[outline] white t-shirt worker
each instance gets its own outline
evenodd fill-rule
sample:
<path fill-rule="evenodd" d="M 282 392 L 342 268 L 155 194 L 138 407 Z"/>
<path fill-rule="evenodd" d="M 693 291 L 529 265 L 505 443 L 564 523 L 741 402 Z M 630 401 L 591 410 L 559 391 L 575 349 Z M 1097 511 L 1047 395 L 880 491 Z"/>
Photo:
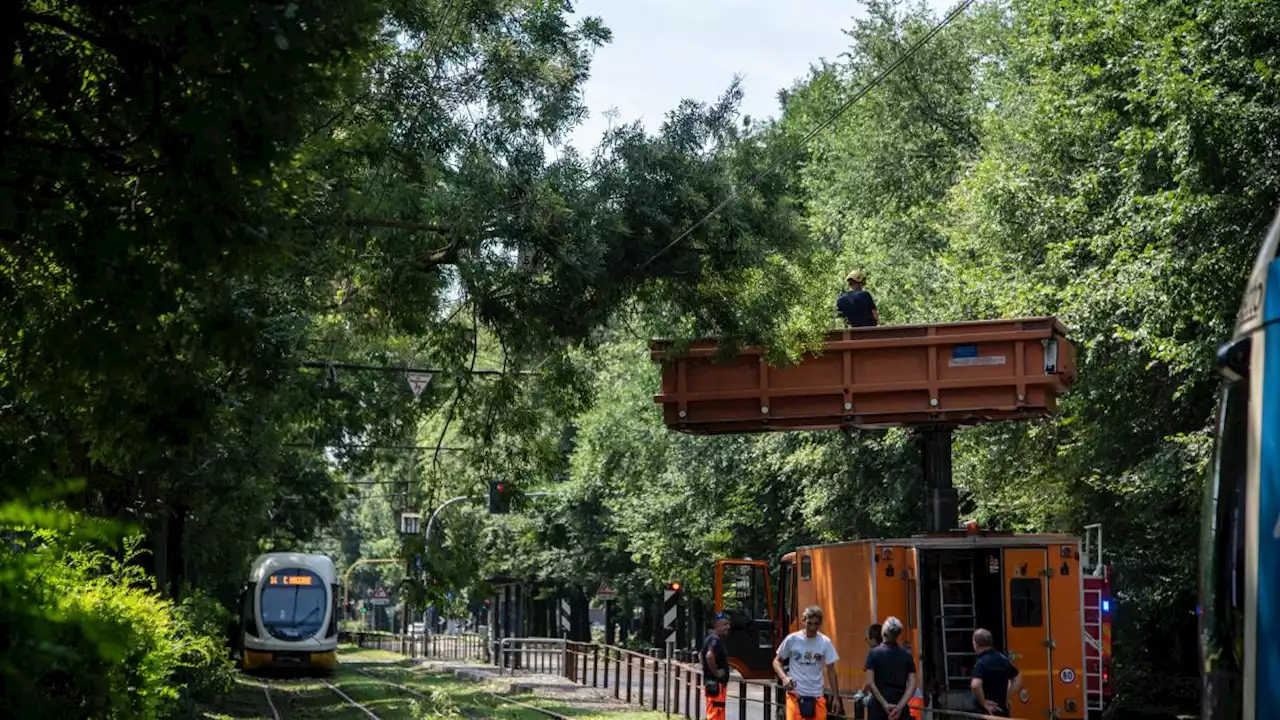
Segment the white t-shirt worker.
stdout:
<path fill-rule="evenodd" d="M 804 629 L 787 635 L 779 647 L 773 663 L 775 673 L 788 691 L 786 699 L 788 718 L 807 717 L 825 720 L 827 711 L 824 689 L 823 675 L 825 670 L 835 704 L 832 712 L 840 713 L 842 704 L 839 700 L 839 693 L 835 668 L 839 655 L 830 639 L 818 630 L 822 623 L 822 610 L 817 606 L 811 606 L 804 611 L 803 618 Z M 813 715 L 803 714 L 800 708 L 808 702 L 814 702 Z M 783 672 L 782 661 L 788 662 L 788 669 Z"/>

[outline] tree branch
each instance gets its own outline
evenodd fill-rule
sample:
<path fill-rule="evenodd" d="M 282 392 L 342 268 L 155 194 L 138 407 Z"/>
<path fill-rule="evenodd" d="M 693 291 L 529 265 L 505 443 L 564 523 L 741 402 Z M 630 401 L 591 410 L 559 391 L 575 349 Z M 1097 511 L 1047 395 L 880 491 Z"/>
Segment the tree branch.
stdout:
<path fill-rule="evenodd" d="M 352 219 L 347 221 L 348 225 L 356 227 L 378 228 L 407 230 L 417 232 L 426 232 L 438 234 L 449 234 L 450 228 L 432 223 L 424 223 L 386 219 L 366 219 Z"/>
<path fill-rule="evenodd" d="M 424 223 L 386 219 L 354 219 L 346 221 L 348 225 L 355 227 L 393 229 L 444 235 L 449 233 L 450 228 L 432 223 Z M 418 257 L 414 261 L 424 265 L 430 266 L 456 264 L 460 257 L 458 242 L 450 242 L 449 244 Z"/>
<path fill-rule="evenodd" d="M 113 43 L 62 18 L 51 14 L 27 11 L 19 12 L 19 18 L 25 23 L 44 26 L 58 30 L 67 36 L 86 42 L 107 52 L 120 60 L 124 55 L 123 51 Z"/>

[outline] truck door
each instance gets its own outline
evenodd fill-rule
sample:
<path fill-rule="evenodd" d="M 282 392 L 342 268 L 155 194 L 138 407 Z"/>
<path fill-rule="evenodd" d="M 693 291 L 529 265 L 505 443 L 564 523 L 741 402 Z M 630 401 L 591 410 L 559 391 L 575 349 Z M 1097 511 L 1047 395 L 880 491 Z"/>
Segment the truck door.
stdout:
<path fill-rule="evenodd" d="M 1047 712 L 1054 708 L 1050 677 L 1049 602 L 1046 584 L 1048 565 L 1047 551 L 1042 549 L 1004 549 L 1003 554 L 1003 569 L 1005 585 L 1006 629 L 1006 653 L 1021 673 L 1026 702 L 1018 697 L 1010 697 L 1011 714 L 1015 717 L 1047 717 Z"/>
<path fill-rule="evenodd" d="M 918 676 L 917 686 L 924 680 L 920 670 L 921 665 L 920 653 L 923 646 L 919 618 L 920 592 L 918 578 L 919 568 L 918 553 L 915 548 L 907 548 L 904 553 L 904 564 L 903 579 L 905 587 L 907 606 L 906 616 L 902 619 L 906 625 L 902 646 L 911 653 L 916 664 Z"/>
<path fill-rule="evenodd" d="M 762 560 L 717 560 L 715 576 L 715 606 L 717 611 L 724 611 L 729 616 L 730 626 L 729 634 L 725 641 L 731 667 L 746 679 L 772 678 L 771 664 L 775 653 L 774 636 L 774 623 L 770 613 L 768 567 Z"/>
<path fill-rule="evenodd" d="M 776 611 L 771 615 L 774 622 L 774 646 L 778 646 L 786 635 L 798 629 L 797 606 L 796 594 L 798 587 L 795 564 L 795 552 L 783 556 L 781 560 L 781 577 L 777 593 Z"/>

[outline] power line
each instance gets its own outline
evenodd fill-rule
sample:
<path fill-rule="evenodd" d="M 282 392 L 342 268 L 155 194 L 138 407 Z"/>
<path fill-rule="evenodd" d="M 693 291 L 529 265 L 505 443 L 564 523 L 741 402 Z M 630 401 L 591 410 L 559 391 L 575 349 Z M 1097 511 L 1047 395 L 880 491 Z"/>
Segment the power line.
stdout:
<path fill-rule="evenodd" d="M 440 374 L 449 372 L 441 369 L 431 369 L 389 366 L 379 366 L 341 362 L 311 361 L 298 362 L 299 367 L 318 369 L 337 369 L 368 372 Z M 498 376 L 509 374 L 499 370 L 485 369 L 465 371 L 469 374 Z M 513 374 L 524 375 L 536 375 L 535 371 L 517 371 Z"/>
<path fill-rule="evenodd" d="M 766 175 L 833 123 L 855 103 L 876 87 L 889 75 L 913 55 L 951 22 L 971 6 L 977 0 L 965 0 L 939 23 L 891 63 L 801 139 L 799 143 L 787 149 L 762 170 L 758 172 L 748 181 L 747 186 L 754 186 Z M 642 270 L 659 257 L 676 245 L 738 197 L 739 190 L 735 187 L 730 191 L 729 196 L 647 260 L 635 269 Z"/>
<path fill-rule="evenodd" d="M 436 445 L 387 445 L 365 444 L 343 444 L 313 445 L 305 443 L 284 443 L 285 447 L 314 449 L 318 450 L 333 449 L 385 450 L 392 451 L 427 450 L 436 451 Z M 463 452 L 471 449 L 460 447 L 441 447 L 439 451 L 456 452 Z"/>

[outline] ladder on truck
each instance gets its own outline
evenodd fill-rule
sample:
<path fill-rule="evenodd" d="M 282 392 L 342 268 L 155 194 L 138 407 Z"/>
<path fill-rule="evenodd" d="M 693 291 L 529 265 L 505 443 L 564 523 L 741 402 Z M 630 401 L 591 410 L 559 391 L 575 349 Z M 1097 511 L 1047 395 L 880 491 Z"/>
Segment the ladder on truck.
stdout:
<path fill-rule="evenodd" d="M 971 573 L 965 578 L 960 566 L 953 565 L 940 568 L 939 577 L 940 619 L 942 627 L 942 648 L 944 659 L 944 686 L 948 692 L 957 691 L 968 692 L 972 666 L 975 656 L 972 647 L 972 635 L 976 628 L 976 614 L 973 579 Z"/>
<path fill-rule="evenodd" d="M 1084 549 L 1082 554 L 1084 641 L 1084 668 L 1086 699 L 1086 709 L 1090 712 L 1101 712 L 1104 708 L 1104 689 L 1107 679 L 1106 672 L 1107 650 L 1109 630 L 1105 614 L 1104 603 L 1109 603 L 1109 589 L 1108 566 L 1103 562 L 1102 527 L 1100 523 L 1085 526 Z"/>

